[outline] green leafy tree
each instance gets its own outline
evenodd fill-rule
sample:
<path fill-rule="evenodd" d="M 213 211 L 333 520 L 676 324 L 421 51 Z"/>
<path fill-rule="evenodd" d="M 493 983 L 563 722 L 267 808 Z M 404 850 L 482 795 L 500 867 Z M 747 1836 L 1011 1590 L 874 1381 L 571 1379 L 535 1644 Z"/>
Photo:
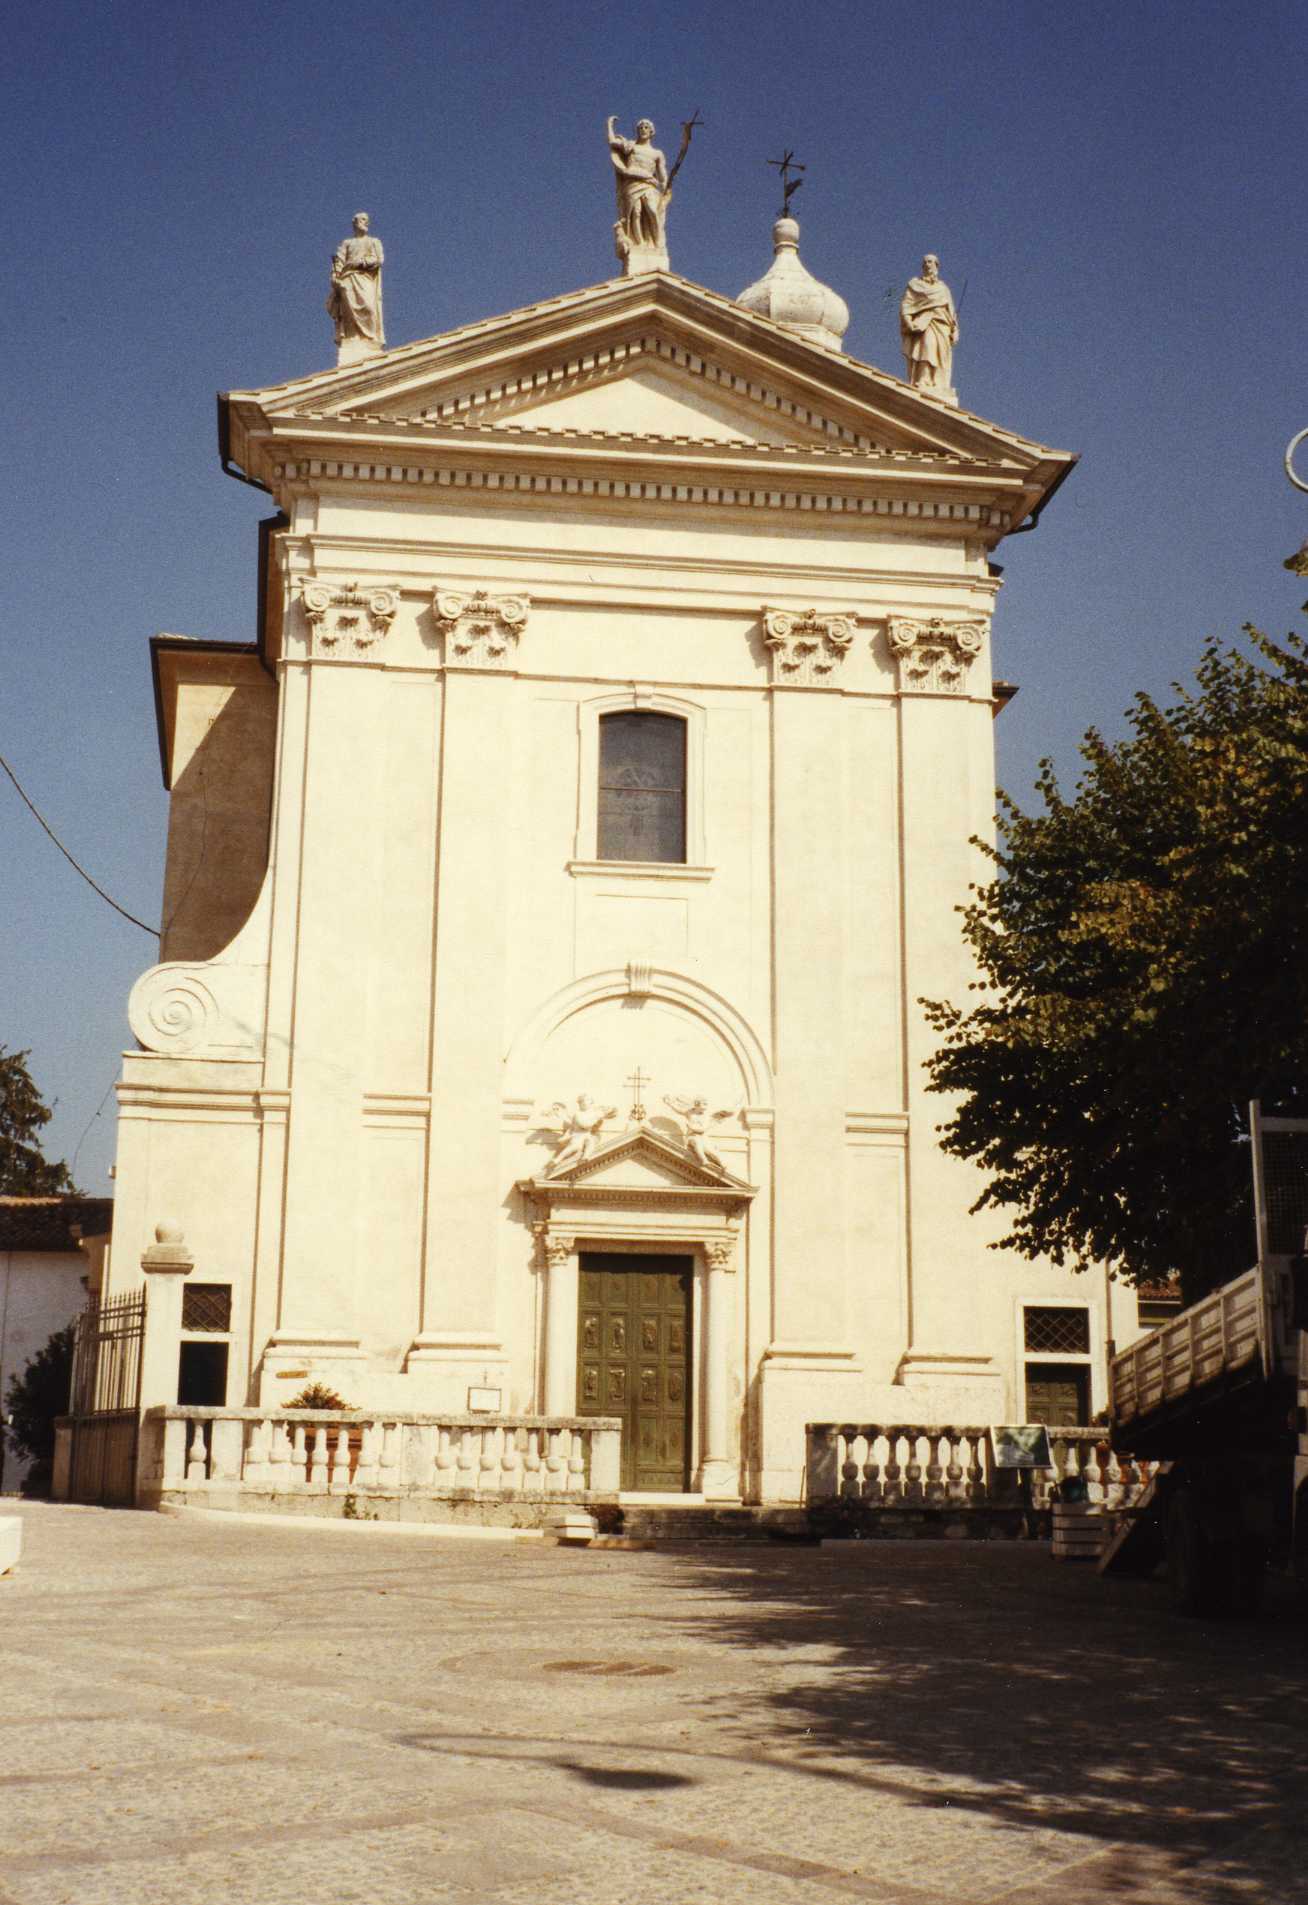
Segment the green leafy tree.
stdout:
<path fill-rule="evenodd" d="M 947 1151 L 977 1161 L 990 1175 L 979 1203 L 1005 1212 L 1011 1249 L 1079 1267 L 1106 1260 L 1131 1282 L 1179 1274 L 1188 1301 L 1247 1266 L 1253 1250 L 1245 1108 L 1257 1096 L 1268 1110 L 1294 1108 L 1308 1072 L 1308 647 L 1294 636 L 1281 645 L 1248 628 L 1249 650 L 1207 644 L 1194 683 L 1166 707 L 1141 693 L 1128 713 L 1129 735 L 1112 746 L 1092 730 L 1081 747 L 1087 769 L 1069 800 L 1046 761 L 1038 778 L 1039 810 L 1027 815 L 1001 795 L 995 880 L 964 910 L 964 928 L 981 972 L 973 1003 L 923 1002 L 942 1043 L 929 1067 L 932 1088 L 955 1099 L 941 1138 Z"/>
<path fill-rule="evenodd" d="M 8 1425 L 5 1432 L 8 1445 L 32 1464 L 24 1483 L 26 1493 L 48 1493 L 53 1463 L 56 1418 L 68 1412 L 75 1327 L 70 1325 L 54 1333 L 43 1347 L 28 1361 L 23 1371 L 12 1379 L 4 1399 Z"/>
<path fill-rule="evenodd" d="M 0 1045 L 0 1194 L 14 1196 L 43 1196 L 76 1191 L 64 1161 L 50 1163 L 43 1157 L 38 1136 L 53 1115 L 38 1093 L 27 1067 L 28 1051 L 11 1051 Z"/>

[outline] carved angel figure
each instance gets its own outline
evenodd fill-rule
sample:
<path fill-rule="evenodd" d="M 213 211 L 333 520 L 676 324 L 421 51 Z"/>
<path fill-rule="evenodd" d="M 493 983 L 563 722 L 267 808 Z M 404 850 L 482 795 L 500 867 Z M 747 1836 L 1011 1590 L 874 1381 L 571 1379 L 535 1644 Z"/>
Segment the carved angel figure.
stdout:
<path fill-rule="evenodd" d="M 597 1147 L 601 1129 L 606 1120 L 616 1115 L 616 1107 L 598 1108 L 589 1094 L 583 1093 L 577 1097 L 575 1110 L 570 1112 L 562 1102 L 556 1101 L 551 1108 L 564 1119 L 559 1148 L 547 1166 L 544 1175 L 554 1176 L 589 1157 Z"/>
<path fill-rule="evenodd" d="M 731 1118 L 732 1111 L 727 1109 L 709 1113 L 707 1100 L 702 1096 L 688 1098 L 665 1095 L 664 1101 L 685 1123 L 685 1148 L 695 1160 L 706 1168 L 726 1171 L 726 1167 L 719 1155 L 706 1144 L 705 1137 L 710 1119 L 716 1123 Z"/>

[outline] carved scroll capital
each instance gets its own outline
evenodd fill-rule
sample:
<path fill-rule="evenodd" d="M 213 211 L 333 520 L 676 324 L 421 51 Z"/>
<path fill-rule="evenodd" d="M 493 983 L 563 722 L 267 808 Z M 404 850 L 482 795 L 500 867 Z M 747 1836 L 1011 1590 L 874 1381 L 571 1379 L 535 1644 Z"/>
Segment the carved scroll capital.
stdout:
<path fill-rule="evenodd" d="M 833 685 L 832 678 L 852 644 L 855 628 L 855 617 L 844 614 L 821 615 L 814 609 L 795 612 L 766 607 L 763 612 L 764 643 L 770 654 L 772 683 L 809 686 Z"/>
<path fill-rule="evenodd" d="M 356 580 L 337 585 L 314 581 L 301 585 L 301 600 L 310 630 L 313 655 L 340 656 L 362 656 L 386 637 L 399 607 L 400 593 L 394 587 L 375 585 L 361 586 Z"/>
<path fill-rule="evenodd" d="M 530 614 L 530 598 L 524 595 L 493 596 L 482 589 L 471 593 L 437 588 L 433 595 L 433 614 L 445 640 L 445 664 L 484 669 L 507 667 Z"/>
<path fill-rule="evenodd" d="M 705 1246 L 705 1257 L 709 1268 L 714 1271 L 733 1272 L 736 1266 L 735 1247 L 734 1238 L 710 1239 Z"/>
<path fill-rule="evenodd" d="M 576 1242 L 575 1237 L 552 1232 L 547 1223 L 542 1221 L 533 1225 L 533 1231 L 546 1266 L 551 1269 L 562 1269 L 575 1252 Z"/>
<path fill-rule="evenodd" d="M 937 617 L 920 620 L 890 617 L 887 626 L 889 648 L 898 666 L 900 692 L 948 693 L 963 694 L 971 664 L 984 647 L 985 625 L 981 621 L 953 622 Z"/>

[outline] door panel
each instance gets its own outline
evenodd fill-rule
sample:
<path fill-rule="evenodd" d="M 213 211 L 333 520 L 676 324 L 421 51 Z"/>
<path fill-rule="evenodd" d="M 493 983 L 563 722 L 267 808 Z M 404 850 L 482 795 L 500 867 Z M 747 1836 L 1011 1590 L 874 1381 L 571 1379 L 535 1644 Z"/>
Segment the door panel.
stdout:
<path fill-rule="evenodd" d="M 1083 1426 L 1089 1422 L 1089 1371 L 1085 1366 L 1050 1363 L 1027 1363 L 1026 1368 L 1026 1409 L 1028 1422 L 1041 1423 L 1051 1428 Z"/>
<path fill-rule="evenodd" d="M 692 1259 L 583 1252 L 580 1261 L 577 1395 L 581 1415 L 619 1415 L 623 1420 L 621 1485 L 625 1490 L 684 1491 L 689 1487 L 690 1431 L 689 1365 Z"/>

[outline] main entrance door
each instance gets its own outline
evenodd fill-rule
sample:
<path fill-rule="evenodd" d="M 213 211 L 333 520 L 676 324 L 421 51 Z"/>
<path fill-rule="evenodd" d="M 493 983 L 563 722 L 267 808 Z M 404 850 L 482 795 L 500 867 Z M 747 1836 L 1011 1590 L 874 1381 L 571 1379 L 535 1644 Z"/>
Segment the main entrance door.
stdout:
<path fill-rule="evenodd" d="M 684 1491 L 689 1487 L 690 1429 L 690 1357 L 692 1262 L 690 1257 L 583 1253 L 580 1259 L 577 1404 L 581 1415 L 621 1416 L 623 1425 L 621 1484 L 624 1489 L 655 1492 Z"/>

